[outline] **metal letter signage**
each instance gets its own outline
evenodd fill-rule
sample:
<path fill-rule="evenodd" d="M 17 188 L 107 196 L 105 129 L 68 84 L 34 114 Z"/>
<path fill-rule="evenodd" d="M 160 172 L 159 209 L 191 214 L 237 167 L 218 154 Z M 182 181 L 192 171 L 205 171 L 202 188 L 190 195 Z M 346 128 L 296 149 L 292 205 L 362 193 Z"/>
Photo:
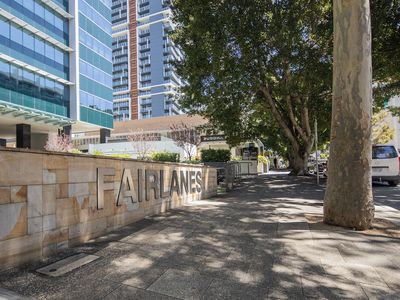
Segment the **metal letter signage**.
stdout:
<path fill-rule="evenodd" d="M 117 198 L 117 206 L 118 206 L 122 205 L 120 204 L 121 198 L 125 198 L 130 197 L 132 202 L 133 203 L 137 202 L 134 200 L 135 194 L 133 181 L 130 169 L 124 169 L 120 186 Z"/>
<path fill-rule="evenodd" d="M 177 196 L 192 193 L 201 193 L 203 188 L 202 175 L 202 171 L 182 171 L 172 170 L 169 177 L 169 182 L 164 170 L 157 171 L 155 170 L 146 170 L 138 169 L 137 174 L 137 185 L 135 186 L 132 174 L 131 169 L 127 168 L 123 170 L 118 192 L 115 201 L 117 206 L 122 205 L 122 201 L 126 198 L 130 198 L 132 203 L 142 202 L 144 198 L 149 202 L 151 199 L 151 191 L 154 195 L 154 199 L 173 197 L 175 192 Z M 110 191 L 114 190 L 114 181 L 118 181 L 114 178 L 113 180 L 107 177 L 115 176 L 115 170 L 112 168 L 97 168 L 97 209 L 104 209 L 104 197 L 105 191 Z"/>
<path fill-rule="evenodd" d="M 97 171 L 97 206 L 98 210 L 103 209 L 104 207 L 104 192 L 107 190 L 114 190 L 114 183 L 113 181 L 109 182 L 105 182 L 105 176 L 114 176 L 116 171 L 112 168 L 98 168 Z"/>

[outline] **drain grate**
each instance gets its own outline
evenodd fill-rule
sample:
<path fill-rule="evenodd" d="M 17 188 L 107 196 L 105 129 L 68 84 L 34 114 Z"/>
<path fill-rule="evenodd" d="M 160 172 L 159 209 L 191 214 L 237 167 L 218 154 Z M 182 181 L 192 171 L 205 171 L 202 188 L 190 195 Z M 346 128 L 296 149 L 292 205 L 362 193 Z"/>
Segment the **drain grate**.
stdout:
<path fill-rule="evenodd" d="M 66 258 L 49 265 L 40 269 L 36 270 L 37 272 L 48 276 L 55 277 L 61 276 L 78 268 L 90 263 L 99 258 L 98 256 L 86 254 L 85 253 L 81 253 Z"/>

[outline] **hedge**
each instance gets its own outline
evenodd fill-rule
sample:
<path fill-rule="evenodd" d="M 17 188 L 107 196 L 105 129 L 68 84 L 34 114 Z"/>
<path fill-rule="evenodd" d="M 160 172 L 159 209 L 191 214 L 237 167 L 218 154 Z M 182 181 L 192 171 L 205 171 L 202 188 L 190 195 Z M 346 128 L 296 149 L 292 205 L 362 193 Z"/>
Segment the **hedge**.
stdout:
<path fill-rule="evenodd" d="M 220 149 L 205 149 L 201 150 L 201 160 L 204 162 L 226 162 L 230 161 L 231 156 L 231 152 L 230 150 Z"/>
<path fill-rule="evenodd" d="M 179 162 L 179 153 L 176 153 L 164 151 L 162 152 L 153 152 L 151 155 L 151 160 L 155 161 L 168 162 Z"/>

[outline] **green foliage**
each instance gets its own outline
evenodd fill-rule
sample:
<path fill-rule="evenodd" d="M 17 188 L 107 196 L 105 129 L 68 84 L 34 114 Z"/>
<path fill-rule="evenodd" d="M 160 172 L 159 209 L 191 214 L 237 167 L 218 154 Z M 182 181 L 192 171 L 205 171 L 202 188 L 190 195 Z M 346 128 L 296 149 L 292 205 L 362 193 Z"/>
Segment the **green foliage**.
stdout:
<path fill-rule="evenodd" d="M 132 158 L 132 155 L 128 154 L 114 154 L 110 155 L 111 157 L 118 158 L 128 159 Z"/>
<path fill-rule="evenodd" d="M 332 13 L 330 0 L 314 1 L 283 1 L 257 0 L 249 2 L 237 0 L 227 1 L 197 0 L 176 0 L 174 4 L 174 17 L 178 25 L 174 33 L 174 38 L 185 54 L 184 60 L 176 65 L 178 72 L 188 84 L 183 87 L 183 95 L 179 102 L 187 111 L 205 116 L 213 126 L 215 130 L 224 132 L 228 143 L 233 146 L 250 139 L 271 136 L 271 131 L 279 131 L 279 135 L 272 135 L 274 140 L 271 144 L 301 157 L 310 150 L 313 138 L 310 128 L 315 117 L 329 125 L 332 72 Z"/>
<path fill-rule="evenodd" d="M 242 156 L 232 156 L 231 159 L 231 161 L 239 161 L 243 160 Z"/>
<path fill-rule="evenodd" d="M 78 154 L 82 154 L 82 152 L 78 149 L 74 149 L 76 148 L 72 149 L 69 151 L 68 150 L 69 153 Z"/>
<path fill-rule="evenodd" d="M 175 153 L 164 151 L 162 152 L 153 152 L 150 157 L 152 161 L 170 162 L 179 162 L 179 153 Z"/>
<path fill-rule="evenodd" d="M 389 122 L 391 117 L 390 113 L 385 110 L 383 110 L 378 113 L 374 114 L 372 120 L 372 139 L 374 144 L 385 144 L 390 142 L 394 137 L 395 131 L 391 126 Z"/>
<path fill-rule="evenodd" d="M 200 164 L 202 163 L 201 160 L 197 159 L 194 159 L 190 160 L 186 160 L 181 163 L 192 164 Z"/>
<path fill-rule="evenodd" d="M 201 158 L 203 162 L 227 162 L 229 161 L 231 157 L 231 153 L 230 150 L 222 149 L 205 149 L 201 150 Z"/>
<path fill-rule="evenodd" d="M 202 0 L 175 0 L 174 5 L 174 19 L 178 25 L 172 37 L 185 53 L 185 57 L 177 66 L 177 71 L 188 84 L 182 88 L 183 95 L 179 102 L 188 113 L 203 115 L 208 119 L 216 132 L 221 131 L 225 133 L 228 143 L 233 146 L 250 139 L 258 138 L 262 140 L 266 148 L 274 150 L 290 160 L 294 157 L 308 157 L 313 143 L 313 123 L 317 118 L 319 141 L 321 145 L 330 139 L 332 68 L 333 24 L 331 0 L 278 1 L 266 0 L 243 1 L 239 0 L 224 1 Z M 375 94 L 377 107 L 381 100 L 390 97 L 399 86 L 400 62 L 400 17 L 399 0 L 371 0 L 373 43 L 374 82 L 379 84 Z"/>
<path fill-rule="evenodd" d="M 259 163 L 268 164 L 269 162 L 268 158 L 262 155 L 258 155 L 258 161 Z"/>
<path fill-rule="evenodd" d="M 373 70 L 374 80 L 376 84 L 374 91 L 374 100 L 375 111 L 381 109 L 390 97 L 400 94 L 400 32 L 400 0 L 371 0 L 372 41 Z M 400 109 L 397 108 L 398 113 L 400 114 Z"/>
<path fill-rule="evenodd" d="M 103 156 L 104 154 L 102 151 L 98 150 L 94 150 L 92 154 L 92 155 L 99 156 Z"/>

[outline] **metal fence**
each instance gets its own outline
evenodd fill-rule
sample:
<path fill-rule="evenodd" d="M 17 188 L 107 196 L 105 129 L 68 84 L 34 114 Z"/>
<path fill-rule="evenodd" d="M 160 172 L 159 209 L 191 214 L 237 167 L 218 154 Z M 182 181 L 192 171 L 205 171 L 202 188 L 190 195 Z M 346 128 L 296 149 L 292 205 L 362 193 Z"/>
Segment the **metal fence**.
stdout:
<path fill-rule="evenodd" d="M 204 163 L 207 165 L 213 167 L 217 169 L 217 179 L 218 185 L 221 185 L 225 187 L 229 190 L 234 189 L 235 185 L 239 184 L 241 179 L 248 176 L 257 176 L 257 161 L 232 161 L 225 163 Z"/>

